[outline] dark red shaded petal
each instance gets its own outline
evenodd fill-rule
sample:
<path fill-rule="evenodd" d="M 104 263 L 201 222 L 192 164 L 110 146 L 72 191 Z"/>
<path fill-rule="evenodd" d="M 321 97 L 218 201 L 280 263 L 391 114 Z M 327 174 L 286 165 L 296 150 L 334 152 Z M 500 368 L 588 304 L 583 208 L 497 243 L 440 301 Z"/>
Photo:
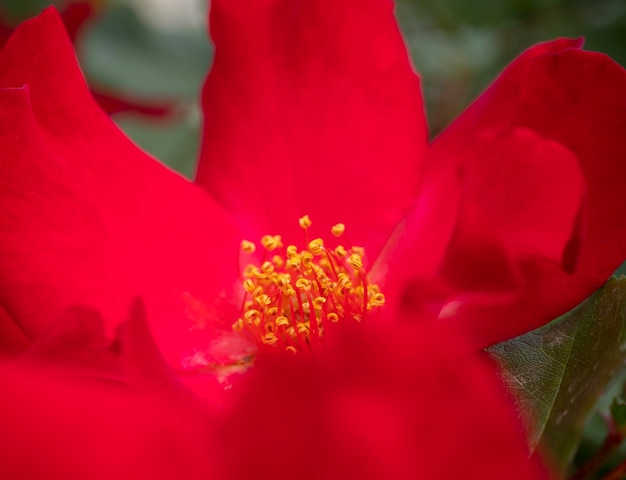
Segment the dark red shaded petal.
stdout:
<path fill-rule="evenodd" d="M 21 353 L 27 349 L 31 344 L 30 340 L 15 321 L 9 315 L 5 310 L 5 309 L 0 306 L 0 362 L 6 358 L 10 358 Z"/>
<path fill-rule="evenodd" d="M 477 208 L 502 240 L 512 257 L 517 259 L 542 258 L 561 264 L 565 246 L 571 237 L 585 197 L 585 180 L 575 156 L 560 144 L 543 138 L 532 131 L 524 129 L 515 129 L 504 133 L 485 133 L 469 142 L 465 149 L 456 154 L 463 157 L 463 204 L 470 203 Z M 445 142 L 445 134 L 438 141 Z"/>
<path fill-rule="evenodd" d="M 61 17 L 67 31 L 69 37 L 72 43 L 75 43 L 77 36 L 85 25 L 93 16 L 95 12 L 93 2 L 85 1 L 73 1 L 65 7 L 61 13 Z"/>
<path fill-rule="evenodd" d="M 523 284 L 518 265 L 522 260 L 537 259 L 563 265 L 564 253 L 577 226 L 585 195 L 584 178 L 574 155 L 559 144 L 543 139 L 525 128 L 502 132 L 485 132 L 466 140 L 465 144 L 452 143 L 448 149 L 462 175 L 463 188 L 457 222 L 441 266 L 440 272 L 463 297 L 470 292 L 480 292 L 492 295 L 500 293 L 518 294 Z M 439 149 L 444 148 L 448 138 L 445 133 L 437 140 Z M 569 264 L 576 260 L 572 252 Z"/>
<path fill-rule="evenodd" d="M 440 274 L 449 285 L 450 290 L 448 295 L 453 295 L 452 290 L 459 291 L 466 295 L 471 292 L 472 294 L 483 293 L 510 295 L 516 293 L 520 286 L 521 279 L 512 256 L 489 218 L 472 202 L 464 202 L 461 207 L 455 228 L 440 268 Z"/>
<path fill-rule="evenodd" d="M 603 54 L 570 49 L 562 52 L 536 56 L 526 70 L 527 75 L 498 81 L 491 89 L 514 90 L 512 84 L 516 85 L 516 96 L 511 99 L 511 125 L 528 128 L 544 138 L 557 142 L 576 156 L 587 186 L 587 203 L 575 220 L 571 239 L 564 250 L 562 267 L 544 259 L 525 258 L 521 265 L 526 282 L 526 289 L 520 301 L 507 307 L 489 307 L 467 304 L 460 310 L 455 320 L 474 337 L 477 346 L 482 347 L 523 333 L 539 326 L 573 308 L 604 282 L 626 257 L 626 203 L 623 198 L 623 189 L 626 182 L 626 156 L 622 138 L 626 130 L 626 71 Z M 469 110 L 476 123 L 474 130 L 492 122 L 492 117 L 480 117 L 477 113 L 492 111 L 488 95 Z M 555 196 L 564 197 L 560 188 L 554 191 Z M 452 127 L 460 136 L 459 124 Z"/>
<path fill-rule="evenodd" d="M 106 93 L 102 90 L 96 89 L 92 91 L 94 98 L 101 108 L 109 114 L 124 113 L 133 113 L 153 117 L 164 117 L 173 114 L 175 110 L 175 105 L 173 102 L 167 103 L 162 102 L 156 103 L 141 102 L 137 100 L 110 93 Z"/>
<path fill-rule="evenodd" d="M 486 480 L 548 478 L 535 463 L 529 465 L 527 447 L 512 406 L 506 401 L 492 365 L 474 357 L 463 356 L 458 352 L 466 350 L 454 335 L 441 335 L 429 329 L 397 325 L 393 331 L 379 332 L 364 329 L 353 333 L 325 356 L 315 359 L 301 358 L 260 358 L 237 404 L 231 421 L 226 425 L 224 442 L 226 466 L 225 478 L 272 478 L 333 479 L 349 478 L 372 479 L 444 479 L 461 478 Z"/>
<path fill-rule="evenodd" d="M 32 346 L 20 360 L 26 362 L 43 364 L 48 367 L 55 366 L 65 367 L 76 366 L 82 369 L 87 369 L 107 368 L 114 363 L 114 354 L 108 351 L 108 343 L 104 331 L 104 322 L 99 312 L 80 306 L 71 306 L 54 318 L 43 332 L 37 337 Z"/>
<path fill-rule="evenodd" d="M 82 358 L 65 356 L 63 364 L 49 362 L 53 351 L 60 353 L 55 347 L 48 351 L 47 358 L 30 355 L 27 362 L 23 361 L 0 368 L 3 393 L 0 399 L 0 422 L 3 426 L 0 438 L 3 460 L 0 464 L 0 477 L 5 478 L 131 479 L 140 478 L 170 479 L 183 478 L 213 478 L 213 430 L 210 416 L 191 395 L 176 395 L 167 378 L 160 377 L 160 389 L 145 389 L 146 383 L 133 374 L 127 381 L 117 382 L 102 376 L 101 371 Z M 68 328 L 62 336 L 50 336 L 67 345 L 68 333 L 86 340 L 102 338 L 102 330 L 97 328 L 97 313 L 84 308 L 74 308 L 64 314 L 66 321 L 60 322 Z M 131 355 L 135 371 L 147 371 L 154 363 L 154 352 L 143 349 Z M 146 323 L 144 313 L 135 305 L 128 324 Z M 77 353 L 81 346 L 71 341 L 69 349 Z M 153 382 L 159 375 L 151 371 L 148 376 Z"/>
<path fill-rule="evenodd" d="M 72 304 L 89 304 L 100 310 L 111 328 L 135 295 L 142 294 L 151 312 L 151 328 L 170 361 L 177 362 L 214 338 L 213 322 L 230 325 L 236 315 L 232 288 L 236 281 L 239 233 L 217 205 L 198 188 L 151 159 L 130 142 L 95 104 L 81 75 L 63 27 L 55 11 L 47 10 L 41 16 L 22 24 L 0 53 L 0 85 L 7 88 L 0 89 L 0 192 L 0 303 L 28 335 L 36 338 L 55 313 Z M 203 318 L 189 314 L 187 299 L 191 297 L 206 304 Z"/>
<path fill-rule="evenodd" d="M 216 47 L 215 61 L 202 93 L 205 118 L 203 145 L 197 180 L 232 211 L 246 219 L 252 233 L 282 234 L 287 242 L 300 242 L 303 237 L 297 222 L 298 217 L 308 213 L 321 234 L 338 222 L 346 223 L 350 239 L 359 245 L 366 243 L 373 259 L 415 193 L 421 154 L 426 144 L 426 129 L 419 82 L 408 61 L 407 53 L 393 15 L 392 2 L 379 0 L 299 2 L 292 0 L 239 1 L 212 1 L 210 28 Z"/>

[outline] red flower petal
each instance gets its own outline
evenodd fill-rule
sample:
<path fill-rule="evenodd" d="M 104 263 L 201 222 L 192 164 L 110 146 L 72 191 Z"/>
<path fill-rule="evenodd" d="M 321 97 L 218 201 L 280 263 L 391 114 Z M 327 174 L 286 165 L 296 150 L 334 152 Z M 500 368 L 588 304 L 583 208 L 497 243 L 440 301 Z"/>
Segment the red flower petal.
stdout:
<path fill-rule="evenodd" d="M 117 95 L 106 93 L 101 89 L 93 89 L 92 94 L 102 109 L 109 114 L 113 114 L 125 112 L 138 114 L 153 117 L 163 117 L 172 114 L 175 110 L 175 106 L 173 102 L 167 103 L 152 103 L 142 102 L 129 98 L 123 97 L 118 94 Z"/>
<path fill-rule="evenodd" d="M 584 178 L 574 155 L 559 144 L 541 138 L 531 131 L 522 128 L 503 133 L 486 132 L 475 138 L 468 138 L 464 144 L 451 144 L 449 155 L 456 156 L 463 183 L 463 191 L 456 226 L 440 271 L 458 290 L 494 294 L 516 294 L 522 283 L 518 267 L 519 262 L 531 259 L 551 262 L 560 265 L 564 264 L 564 254 L 577 227 L 585 192 Z M 440 149 L 445 145 L 448 137 L 444 134 L 438 140 Z"/>
<path fill-rule="evenodd" d="M 288 243 L 302 240 L 296 219 L 306 213 L 324 230 L 339 222 L 347 224 L 349 237 L 359 245 L 368 242 L 369 254 L 374 258 L 415 192 L 421 155 L 426 143 L 426 129 L 418 79 L 412 69 L 393 15 L 391 2 L 381 0 L 297 2 L 292 0 L 238 1 L 212 1 L 210 28 L 216 47 L 215 62 L 204 87 L 203 102 L 205 117 L 203 146 L 197 180 L 233 211 L 247 220 L 253 233 L 282 234 Z"/>
<path fill-rule="evenodd" d="M 82 358 L 65 354 L 95 354 L 103 333 L 97 329 L 97 313 L 84 308 L 75 308 L 64 314 L 62 324 L 69 329 L 50 336 L 45 347 L 47 357 L 42 359 L 32 355 L 25 360 L 0 367 L 0 380 L 3 386 L 3 394 L 0 399 L 0 448 L 4 454 L 0 466 L 0 478 L 36 479 L 43 478 L 136 479 L 213 478 L 214 451 L 212 422 L 208 413 L 193 397 L 168 386 L 168 378 L 161 379 L 158 390 L 154 389 L 158 370 L 147 372 L 154 364 L 154 352 L 143 348 L 131 355 L 135 372 L 125 381 L 112 381 Z M 130 331 L 145 323 L 143 311 L 135 306 L 129 319 Z M 65 355 L 66 364 L 52 364 L 50 355 Z M 149 337 L 144 330 L 140 343 L 149 344 Z M 146 379 L 137 378 L 139 371 Z"/>
<path fill-rule="evenodd" d="M 563 252 L 562 267 L 550 260 L 549 252 L 544 252 L 545 258 L 524 257 L 521 266 L 527 287 L 520 301 L 506 307 L 464 305 L 452 321 L 457 322 L 473 336 L 477 346 L 482 347 L 536 328 L 572 308 L 602 284 L 626 257 L 626 203 L 623 199 L 623 186 L 626 180 L 623 134 L 626 130 L 626 72 L 605 55 L 572 49 L 549 48 L 547 54 L 545 45 L 530 50 L 511 66 L 502 76 L 451 128 L 451 132 L 442 134 L 441 141 L 448 135 L 457 142 L 497 124 L 528 128 L 544 138 L 558 143 L 575 155 L 587 186 L 587 204 L 575 219 L 571 239 Z M 567 193 L 556 187 L 553 201 L 546 205 L 548 195 L 542 200 L 549 210 L 544 213 L 538 212 L 535 218 L 545 223 L 560 209 L 567 210 Z M 559 175 L 556 156 L 549 159 L 553 177 Z M 569 173 L 560 172 L 569 183 L 573 181 Z"/>
<path fill-rule="evenodd" d="M 509 65 L 494 82 L 490 87 L 485 90 L 467 110 L 443 132 L 448 136 L 466 136 L 472 131 L 483 130 L 495 128 L 503 128 L 512 124 L 512 119 L 517 107 L 516 102 L 522 91 L 529 76 L 529 72 L 533 66 L 536 59 L 544 55 L 548 55 L 571 49 L 580 49 L 583 44 L 583 38 L 577 39 L 560 39 L 536 45 L 526 50 Z M 559 111 L 549 111 L 550 118 L 559 117 Z"/>
<path fill-rule="evenodd" d="M 237 259 L 240 234 L 217 205 L 198 188 L 157 163 L 134 146 L 94 103 L 81 75 L 62 24 L 54 10 L 48 10 L 38 17 L 21 25 L 0 53 L 0 86 L 26 88 L 0 89 L 0 159 L 3 174 L 0 181 L 0 302 L 30 337 L 35 337 L 55 314 L 71 303 L 89 304 L 99 309 L 110 326 L 124 312 L 133 296 L 143 294 L 151 311 L 155 336 L 171 361 L 177 361 L 199 343 L 206 344 L 212 338 L 211 321 L 233 322 L 229 308 L 236 309 L 231 291 L 237 276 Z M 185 298 L 191 296 L 207 304 L 202 325 L 186 313 Z"/>
<path fill-rule="evenodd" d="M 4 359 L 4 357 L 12 357 L 19 354 L 28 348 L 31 344 L 30 340 L 20 328 L 16 322 L 12 319 L 4 309 L 0 305 L 0 361 Z"/>
<path fill-rule="evenodd" d="M 454 335 L 441 336 L 429 329 L 411 328 L 396 322 L 393 331 L 379 332 L 363 329 L 351 332 L 334 350 L 317 358 L 260 358 L 246 389 L 242 391 L 231 421 L 226 425 L 224 443 L 226 466 L 225 478 L 270 478 L 334 479 L 349 478 L 372 479 L 442 479 L 461 478 L 486 480 L 548 478 L 535 464 L 529 464 L 527 447 L 512 407 L 505 399 L 492 365 L 460 354 L 465 349 Z"/>
<path fill-rule="evenodd" d="M 65 6 L 65 7 L 61 13 L 62 20 L 64 24 L 71 42 L 74 43 L 78 34 L 95 13 L 94 5 L 88 1 L 74 1 Z"/>

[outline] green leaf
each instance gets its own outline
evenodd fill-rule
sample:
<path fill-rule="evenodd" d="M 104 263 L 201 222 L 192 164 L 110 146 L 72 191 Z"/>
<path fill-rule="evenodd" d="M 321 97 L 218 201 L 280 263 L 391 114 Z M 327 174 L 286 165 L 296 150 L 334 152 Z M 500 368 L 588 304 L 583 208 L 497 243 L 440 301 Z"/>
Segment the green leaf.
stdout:
<path fill-rule="evenodd" d="M 530 446 L 533 451 L 541 444 L 546 448 L 555 467 L 564 473 L 570 463 L 581 438 L 584 426 L 595 405 L 620 370 L 626 358 L 625 324 L 626 318 L 626 279 L 613 278 L 576 309 L 542 328 L 490 348 L 489 352 L 499 363 L 503 379 L 515 397 L 527 430 Z"/>

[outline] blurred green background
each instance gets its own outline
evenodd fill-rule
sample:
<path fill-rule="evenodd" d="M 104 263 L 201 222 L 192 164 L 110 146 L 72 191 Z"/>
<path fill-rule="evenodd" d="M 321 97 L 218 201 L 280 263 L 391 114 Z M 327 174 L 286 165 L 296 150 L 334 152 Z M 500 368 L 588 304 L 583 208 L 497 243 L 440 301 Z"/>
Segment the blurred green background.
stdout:
<path fill-rule="evenodd" d="M 197 152 L 201 117 L 197 106 L 199 90 L 211 62 L 212 48 L 205 34 L 206 0 L 93 0 L 88 2 L 94 11 L 77 32 L 76 45 L 80 62 L 92 86 L 144 105 L 160 107 L 164 104 L 175 107 L 169 115 L 146 115 L 131 111 L 116 113 L 113 118 L 138 144 L 165 163 L 188 176 L 193 175 Z M 525 48 L 535 43 L 561 36 L 586 36 L 586 49 L 606 52 L 622 65 L 626 64 L 626 0 L 440 0 L 398 0 L 396 12 L 416 67 L 422 76 L 431 134 L 436 135 L 484 88 L 490 83 L 504 66 Z M 5 27 L 11 27 L 21 20 L 37 13 L 52 2 L 62 11 L 79 1 L 0 0 L 0 17 Z"/>

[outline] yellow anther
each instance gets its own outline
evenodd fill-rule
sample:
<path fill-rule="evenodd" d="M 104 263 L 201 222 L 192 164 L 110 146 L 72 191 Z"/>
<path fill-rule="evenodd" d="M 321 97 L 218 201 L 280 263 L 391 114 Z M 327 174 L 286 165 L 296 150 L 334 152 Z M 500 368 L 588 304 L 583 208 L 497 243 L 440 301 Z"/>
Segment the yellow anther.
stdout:
<path fill-rule="evenodd" d="M 244 269 L 243 276 L 247 278 L 249 278 L 253 276 L 253 272 L 258 268 L 251 264 L 248 264 Z"/>
<path fill-rule="evenodd" d="M 309 249 L 313 254 L 318 256 L 323 254 L 324 250 L 324 243 L 322 239 L 320 238 L 316 238 L 309 243 Z"/>
<path fill-rule="evenodd" d="M 311 226 L 312 223 L 308 215 L 305 215 L 300 218 L 299 219 L 299 224 L 301 228 L 306 230 L 307 229 Z"/>
<path fill-rule="evenodd" d="M 251 270 L 251 276 L 258 279 L 263 279 L 267 278 L 267 275 L 263 273 L 262 273 L 260 269 L 256 267 L 253 267 Z"/>
<path fill-rule="evenodd" d="M 282 239 L 281 235 L 266 235 L 261 238 L 261 243 L 264 248 L 269 251 L 272 251 L 283 246 Z"/>
<path fill-rule="evenodd" d="M 313 302 L 314 304 L 314 308 L 318 310 L 321 310 L 323 306 L 326 302 L 326 298 L 321 296 L 319 296 L 315 298 Z"/>
<path fill-rule="evenodd" d="M 300 278 L 296 280 L 295 284 L 296 288 L 298 288 L 305 291 L 309 291 L 311 287 L 311 284 L 309 280 L 305 278 Z"/>
<path fill-rule="evenodd" d="M 243 286 L 246 292 L 251 293 L 253 292 L 256 287 L 256 286 L 253 280 L 248 278 L 243 282 Z"/>
<path fill-rule="evenodd" d="M 382 306 L 385 302 L 385 298 L 384 294 L 380 293 L 376 293 L 369 302 L 368 304 L 373 307 L 375 307 Z"/>
<path fill-rule="evenodd" d="M 338 278 L 337 282 L 339 289 L 343 290 L 352 288 L 352 283 L 349 276 L 343 272 L 338 274 Z"/>
<path fill-rule="evenodd" d="M 266 334 L 262 337 L 262 339 L 263 343 L 269 345 L 273 345 L 277 343 L 278 342 L 278 338 L 277 337 L 274 333 L 270 332 Z"/>
<path fill-rule="evenodd" d="M 354 253 L 349 256 L 348 262 L 352 267 L 355 271 L 360 271 L 363 266 L 363 264 L 362 259 L 360 255 L 356 253 Z"/>
<path fill-rule="evenodd" d="M 344 321 L 365 321 L 372 311 L 384 304 L 385 298 L 376 284 L 369 284 L 364 266 L 364 253 L 361 247 L 346 247 L 326 248 L 323 238 L 315 238 L 309 242 L 306 234 L 302 235 L 308 241 L 304 249 L 292 244 L 284 246 L 279 235 L 262 236 L 260 244 L 264 250 L 262 262 L 250 255 L 251 264 L 244 266 L 242 284 L 245 295 L 242 310 L 232 328 L 246 338 L 256 342 L 261 350 L 275 348 L 295 353 L 301 350 L 315 349 L 319 339 L 326 336 L 330 325 Z M 338 224 L 331 227 L 331 233 L 338 238 L 345 234 L 345 225 Z M 244 240 L 241 244 L 241 251 L 253 253 L 254 243 Z M 311 226 L 311 219 L 305 215 L 298 222 L 305 231 Z"/>
<path fill-rule="evenodd" d="M 338 223 L 331 228 L 331 233 L 336 237 L 340 237 L 345 231 L 345 225 L 342 223 Z"/>
<path fill-rule="evenodd" d="M 351 249 L 352 253 L 354 253 L 358 255 L 362 258 L 364 257 L 365 251 L 363 247 L 357 246 L 352 246 Z"/>
<path fill-rule="evenodd" d="M 311 265 L 313 260 L 313 256 L 310 252 L 306 251 L 304 251 L 301 256 L 302 262 L 305 268 L 309 268 Z"/>
<path fill-rule="evenodd" d="M 246 322 L 249 326 L 253 324 L 257 326 L 260 325 L 261 317 L 261 313 L 257 310 L 250 310 L 244 313 L 244 318 Z"/>
<path fill-rule="evenodd" d="M 255 301 L 261 306 L 267 306 L 271 304 L 271 300 L 269 296 L 266 294 L 261 294 L 255 297 Z"/>
<path fill-rule="evenodd" d="M 289 258 L 286 263 L 286 266 L 288 269 L 297 270 L 299 269 L 302 263 L 302 261 L 300 257 L 296 255 Z"/>
<path fill-rule="evenodd" d="M 241 243 L 241 250 L 246 253 L 252 253 L 255 251 L 256 247 L 254 243 L 250 241 L 244 239 Z"/>
<path fill-rule="evenodd" d="M 257 285 L 255 289 L 251 294 L 253 298 L 259 295 L 264 291 L 262 286 L 261 285 Z"/>
<path fill-rule="evenodd" d="M 260 316 L 260 312 L 258 310 L 252 309 L 247 311 L 244 314 L 244 319 L 247 320 L 248 320 L 255 317 Z"/>
<path fill-rule="evenodd" d="M 274 270 L 274 266 L 271 262 L 267 261 L 265 261 L 261 266 L 261 271 L 265 274 L 269 274 L 273 272 Z"/>

